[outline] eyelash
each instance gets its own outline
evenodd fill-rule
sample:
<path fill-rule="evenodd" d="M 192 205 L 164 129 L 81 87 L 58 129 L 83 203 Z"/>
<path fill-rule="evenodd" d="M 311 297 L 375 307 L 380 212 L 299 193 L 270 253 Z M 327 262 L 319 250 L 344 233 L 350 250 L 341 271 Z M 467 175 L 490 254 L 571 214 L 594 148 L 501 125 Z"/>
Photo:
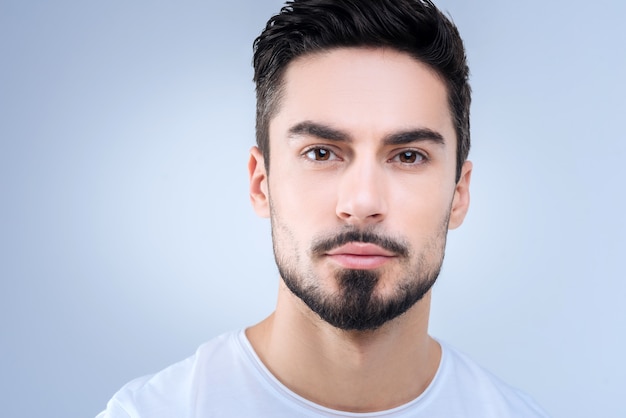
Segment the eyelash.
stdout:
<path fill-rule="evenodd" d="M 389 161 L 391 162 L 395 160 L 403 165 L 419 165 L 428 161 L 428 158 L 426 154 L 417 150 L 410 149 L 406 150 L 403 150 L 395 154 Z M 318 146 L 314 146 L 303 151 L 302 156 L 312 162 L 322 162 L 333 161 L 339 158 L 336 153 L 327 147 Z M 416 161 L 410 162 L 404 162 L 399 159 L 404 155 L 411 154 L 416 157 Z M 318 153 L 325 153 L 328 155 L 328 159 L 318 159 Z M 312 156 L 309 156 L 310 153 L 316 153 Z"/>
<path fill-rule="evenodd" d="M 315 147 L 311 147 L 305 150 L 302 154 L 307 160 L 314 162 L 319 162 L 332 161 L 338 157 L 335 152 L 326 147 L 316 146 Z M 317 152 L 327 153 L 329 155 L 329 159 L 317 159 Z M 315 153 L 314 158 L 309 157 L 308 154 L 313 153 L 311 152 Z M 334 159 L 330 159 L 331 155 L 335 157 Z"/>
<path fill-rule="evenodd" d="M 401 164 L 412 165 L 418 165 L 428 161 L 428 159 L 425 153 L 415 150 L 404 150 L 394 155 L 394 157 L 390 160 L 393 160 L 398 159 Z M 400 158 L 402 158 L 402 156 L 407 154 L 411 154 L 416 157 L 416 161 L 410 162 L 406 162 L 400 161 Z"/>

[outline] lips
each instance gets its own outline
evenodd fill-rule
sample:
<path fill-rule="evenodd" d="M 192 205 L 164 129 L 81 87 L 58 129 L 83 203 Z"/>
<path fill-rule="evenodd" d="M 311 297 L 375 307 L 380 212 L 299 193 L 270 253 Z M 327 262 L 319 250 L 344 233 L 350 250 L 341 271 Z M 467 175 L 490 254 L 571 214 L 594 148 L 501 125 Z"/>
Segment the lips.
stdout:
<path fill-rule="evenodd" d="M 397 255 L 374 244 L 368 243 L 364 243 L 352 242 L 333 249 L 329 251 L 325 254 L 329 259 L 344 268 L 351 269 L 374 269 L 382 266 L 397 256 Z"/>
<path fill-rule="evenodd" d="M 377 245 L 369 243 L 363 243 L 353 242 L 341 246 L 327 252 L 327 255 L 342 255 L 369 256 L 377 256 L 392 257 L 396 255 L 391 252 L 384 249 Z"/>

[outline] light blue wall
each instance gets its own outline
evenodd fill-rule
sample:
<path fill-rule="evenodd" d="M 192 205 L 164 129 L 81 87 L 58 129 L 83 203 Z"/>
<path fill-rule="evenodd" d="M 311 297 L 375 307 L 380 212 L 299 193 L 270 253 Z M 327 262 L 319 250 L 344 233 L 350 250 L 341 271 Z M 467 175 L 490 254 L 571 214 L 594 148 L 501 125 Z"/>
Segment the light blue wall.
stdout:
<path fill-rule="evenodd" d="M 273 309 L 277 280 L 266 221 L 257 219 L 247 203 L 247 151 L 254 141 L 254 106 L 250 44 L 281 1 L 86 1 L 0 0 L 0 401 L 3 417 L 87 417 L 95 415 L 123 383 L 190 355 L 200 343 L 223 331 L 255 323 Z M 445 267 L 435 291 L 431 332 L 464 350 L 494 372 L 537 398 L 556 418 L 626 417 L 624 402 L 626 290 L 623 267 L 626 250 L 626 210 L 622 164 L 626 156 L 624 127 L 626 90 L 626 5 L 620 0 L 528 2 L 446 0 L 438 3 L 452 14 L 467 44 L 474 90 L 472 159 L 475 164 L 471 210 L 464 227 L 450 234 Z"/>

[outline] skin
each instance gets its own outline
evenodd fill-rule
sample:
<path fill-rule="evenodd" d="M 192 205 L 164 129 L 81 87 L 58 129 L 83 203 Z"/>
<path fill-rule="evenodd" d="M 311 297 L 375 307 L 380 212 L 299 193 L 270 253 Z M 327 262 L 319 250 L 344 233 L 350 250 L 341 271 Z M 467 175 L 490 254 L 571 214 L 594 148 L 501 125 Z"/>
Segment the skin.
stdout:
<path fill-rule="evenodd" d="M 341 48 L 298 58 L 288 65 L 285 75 L 285 89 L 279 109 L 270 123 L 271 168 L 268 176 L 261 153 L 255 146 L 251 151 L 249 163 L 251 201 L 258 215 L 271 218 L 275 252 L 309 284 L 315 284 L 325 295 L 338 295 L 336 273 L 343 269 L 376 270 L 381 275 L 374 291 L 377 298 L 390 298 L 403 280 L 420 280 L 414 275 L 407 276 L 407 269 L 421 259 L 426 266 L 436 266 L 441 262 L 447 229 L 459 227 L 468 209 L 471 162 L 465 162 L 459 182 L 455 182 L 456 138 L 444 83 L 433 70 L 408 55 L 391 49 Z M 431 296 L 429 292 L 405 313 L 373 330 L 359 331 L 339 329 L 322 320 L 288 289 L 281 279 L 276 310 L 267 319 L 245 331 L 251 344 L 268 369 L 287 387 L 309 400 L 333 409 L 357 412 L 379 411 L 399 406 L 416 398 L 426 389 L 436 373 L 441 357 L 440 345 L 427 334 Z M 320 256 L 311 254 L 311 244 L 317 238 L 330 236 L 347 227 L 370 231 L 400 240 L 408 245 L 408 257 L 402 257 L 372 244 L 353 244 Z"/>

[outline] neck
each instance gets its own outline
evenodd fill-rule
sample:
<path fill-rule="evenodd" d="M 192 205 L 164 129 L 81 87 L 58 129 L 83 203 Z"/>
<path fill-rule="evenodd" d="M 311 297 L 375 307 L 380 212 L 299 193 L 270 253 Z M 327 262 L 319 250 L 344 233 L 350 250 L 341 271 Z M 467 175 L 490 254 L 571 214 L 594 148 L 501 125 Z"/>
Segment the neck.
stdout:
<path fill-rule="evenodd" d="M 266 366 L 285 386 L 307 399 L 333 409 L 354 412 L 370 412 L 388 409 L 399 406 L 416 398 L 428 387 L 438 368 L 440 357 L 440 347 L 427 333 L 430 302 L 430 293 L 403 315 L 372 331 L 342 331 L 324 322 L 287 289 L 281 282 L 277 307 L 274 313 L 260 323 L 248 329 L 246 333 L 257 354 Z"/>

